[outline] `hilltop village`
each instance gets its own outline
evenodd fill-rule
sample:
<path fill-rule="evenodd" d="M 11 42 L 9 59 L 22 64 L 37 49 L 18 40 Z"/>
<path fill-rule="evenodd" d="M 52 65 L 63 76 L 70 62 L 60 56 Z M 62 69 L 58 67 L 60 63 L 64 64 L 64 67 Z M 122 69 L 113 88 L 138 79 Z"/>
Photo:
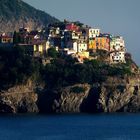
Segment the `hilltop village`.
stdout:
<path fill-rule="evenodd" d="M 65 20 L 64 22 L 61 22 L 50 24 L 41 30 L 31 30 L 27 27 L 23 26 L 13 33 L 2 33 L 0 37 L 0 113 L 24 113 L 29 112 L 52 113 L 76 113 L 80 112 L 85 113 L 112 112 L 133 112 L 140 111 L 140 96 L 139 91 L 140 75 L 139 68 L 131 58 L 130 54 L 126 52 L 124 40 L 122 36 L 116 36 L 106 33 L 102 33 L 100 29 L 96 28 L 92 28 L 79 22 L 70 22 Z"/>
<path fill-rule="evenodd" d="M 103 61 L 105 61 L 112 64 L 113 63 L 124 63 L 126 62 L 125 57 L 126 59 L 126 50 L 124 40 L 122 36 L 114 36 L 110 34 L 106 33 L 102 33 L 100 29 L 96 28 L 92 28 L 79 22 L 71 22 L 64 20 L 64 22 L 60 22 L 52 24 L 50 24 L 46 27 L 43 29 L 39 31 L 34 30 L 30 31 L 29 28 L 21 27 L 18 32 L 10 33 L 2 33 L 0 37 L 0 46 L 12 47 L 17 46 L 23 47 L 26 51 L 26 53 L 34 57 L 38 57 L 43 59 L 46 58 L 47 53 L 50 48 L 54 48 L 54 49 L 62 54 L 70 56 L 77 59 L 80 63 L 83 63 L 84 59 L 98 59 L 99 55 L 97 55 L 97 52 L 103 51 L 106 56 Z"/>

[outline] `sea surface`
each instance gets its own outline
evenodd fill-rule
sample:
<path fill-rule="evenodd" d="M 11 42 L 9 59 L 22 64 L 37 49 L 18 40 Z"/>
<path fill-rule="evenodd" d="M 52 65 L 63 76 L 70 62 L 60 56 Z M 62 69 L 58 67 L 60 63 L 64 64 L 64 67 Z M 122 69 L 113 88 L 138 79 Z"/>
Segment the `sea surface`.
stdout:
<path fill-rule="evenodd" d="M 65 114 L 55 115 L 35 115 L 29 114 L 31 115 L 0 115 L 0 140 L 140 140 L 140 114 L 97 114 L 93 115 L 89 114 L 80 114 L 75 115 L 71 114 L 63 115 Z"/>

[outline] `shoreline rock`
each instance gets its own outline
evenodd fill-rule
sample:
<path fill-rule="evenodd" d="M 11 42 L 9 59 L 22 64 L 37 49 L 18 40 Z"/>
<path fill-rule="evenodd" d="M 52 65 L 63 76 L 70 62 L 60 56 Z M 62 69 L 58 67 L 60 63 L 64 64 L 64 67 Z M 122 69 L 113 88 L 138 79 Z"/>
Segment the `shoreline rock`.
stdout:
<path fill-rule="evenodd" d="M 31 82 L 26 85 L 17 86 L 10 89 L 2 93 L 0 93 L 0 113 L 56 113 L 100 113 L 107 112 L 105 113 L 120 112 L 139 112 L 140 110 L 140 91 L 139 86 L 137 82 L 138 78 L 134 77 L 127 78 L 109 77 L 106 82 L 101 84 L 97 83 L 90 85 L 86 83 L 84 84 L 78 84 L 57 89 L 43 89 L 39 91 L 35 90 L 36 88 Z M 75 89 L 77 90 L 72 90 Z"/>

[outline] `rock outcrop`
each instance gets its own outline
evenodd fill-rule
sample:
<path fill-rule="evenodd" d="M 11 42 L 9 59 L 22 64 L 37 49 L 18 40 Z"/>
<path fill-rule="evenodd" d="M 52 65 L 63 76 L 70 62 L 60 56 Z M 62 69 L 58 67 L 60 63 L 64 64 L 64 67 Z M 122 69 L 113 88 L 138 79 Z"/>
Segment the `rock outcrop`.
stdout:
<path fill-rule="evenodd" d="M 37 106 L 36 102 L 38 98 L 37 94 L 34 91 L 32 84 L 30 85 L 29 83 L 25 85 L 16 86 L 14 87 L 9 89 L 9 90 L 1 92 L 0 95 L 0 113 L 26 113 L 37 112 L 39 111 Z"/>
<path fill-rule="evenodd" d="M 31 83 L 33 82 L 28 82 L 28 84 L 19 86 L 16 86 L 0 93 L 0 112 L 3 113 L 25 113 L 29 112 L 52 113 L 77 113 L 81 112 L 90 113 L 113 112 L 139 112 L 140 110 L 140 93 L 138 77 L 128 77 L 124 78 L 118 77 L 109 77 L 107 81 L 106 82 L 101 84 L 97 83 L 92 85 L 86 84 L 78 84 L 58 89 L 46 89 L 36 90 L 36 87 Z"/>
<path fill-rule="evenodd" d="M 133 77 L 129 78 L 125 78 L 120 80 L 120 78 L 110 78 L 107 83 L 108 84 L 103 84 L 100 88 L 99 98 L 98 99 L 97 106 L 97 110 L 100 110 L 100 112 L 135 112 L 139 111 L 140 105 L 139 101 L 140 95 L 140 91 L 139 86 L 140 84 L 138 80 L 138 77 L 132 78 Z"/>
<path fill-rule="evenodd" d="M 52 90 L 47 90 L 42 93 L 39 97 L 38 104 L 40 111 L 45 113 L 46 112 L 50 113 L 59 112 L 67 112 L 65 113 L 72 112 L 81 112 L 81 111 L 80 107 L 83 102 L 84 99 L 87 98 L 88 94 L 89 94 L 90 86 L 87 84 L 83 84 L 85 85 L 78 84 L 80 85 L 77 85 L 66 87 L 62 89 L 58 89 L 51 91 Z M 72 88 L 77 86 L 85 89 L 85 92 L 81 93 L 75 93 L 71 91 Z"/>
<path fill-rule="evenodd" d="M 136 77 L 130 78 L 116 78 L 110 77 L 106 82 L 106 83 L 90 85 L 88 84 L 82 84 L 66 87 L 62 89 L 53 90 L 53 91 L 48 90 L 41 94 L 38 101 L 39 108 L 41 112 L 53 113 L 60 112 L 77 112 L 75 113 L 82 112 L 94 113 L 101 112 L 136 112 L 140 110 L 140 95 L 139 82 Z M 80 93 L 75 93 L 71 91 L 72 88 L 77 86 L 85 89 L 85 91 Z"/>

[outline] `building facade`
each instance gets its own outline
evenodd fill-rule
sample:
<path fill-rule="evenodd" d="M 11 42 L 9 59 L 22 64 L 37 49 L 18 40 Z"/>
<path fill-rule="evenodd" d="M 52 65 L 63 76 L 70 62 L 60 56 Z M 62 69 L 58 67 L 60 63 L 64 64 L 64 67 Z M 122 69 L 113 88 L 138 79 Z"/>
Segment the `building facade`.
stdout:
<path fill-rule="evenodd" d="M 7 43 L 8 44 L 13 43 L 13 36 L 2 35 L 0 38 L 0 42 L 4 44 Z"/>
<path fill-rule="evenodd" d="M 125 63 L 126 62 L 125 59 L 125 52 L 126 54 L 125 43 L 123 37 L 117 36 L 115 36 L 111 38 L 110 41 L 110 62 L 113 63 Z"/>
<path fill-rule="evenodd" d="M 100 35 L 100 29 L 98 29 L 90 28 L 88 32 L 89 32 L 89 39 L 97 37 Z"/>
<path fill-rule="evenodd" d="M 96 50 L 94 51 L 99 50 L 104 50 L 109 51 L 110 49 L 110 41 L 108 37 L 95 37 L 97 38 L 89 39 L 89 49 L 92 50 Z"/>
<path fill-rule="evenodd" d="M 110 62 L 113 63 L 126 63 L 125 58 L 125 53 L 126 52 L 122 51 L 117 52 L 119 51 L 115 52 L 111 52 L 110 55 Z"/>
<path fill-rule="evenodd" d="M 112 37 L 110 41 L 110 51 L 125 51 L 125 43 L 123 37 L 117 36 L 116 37 Z"/>

